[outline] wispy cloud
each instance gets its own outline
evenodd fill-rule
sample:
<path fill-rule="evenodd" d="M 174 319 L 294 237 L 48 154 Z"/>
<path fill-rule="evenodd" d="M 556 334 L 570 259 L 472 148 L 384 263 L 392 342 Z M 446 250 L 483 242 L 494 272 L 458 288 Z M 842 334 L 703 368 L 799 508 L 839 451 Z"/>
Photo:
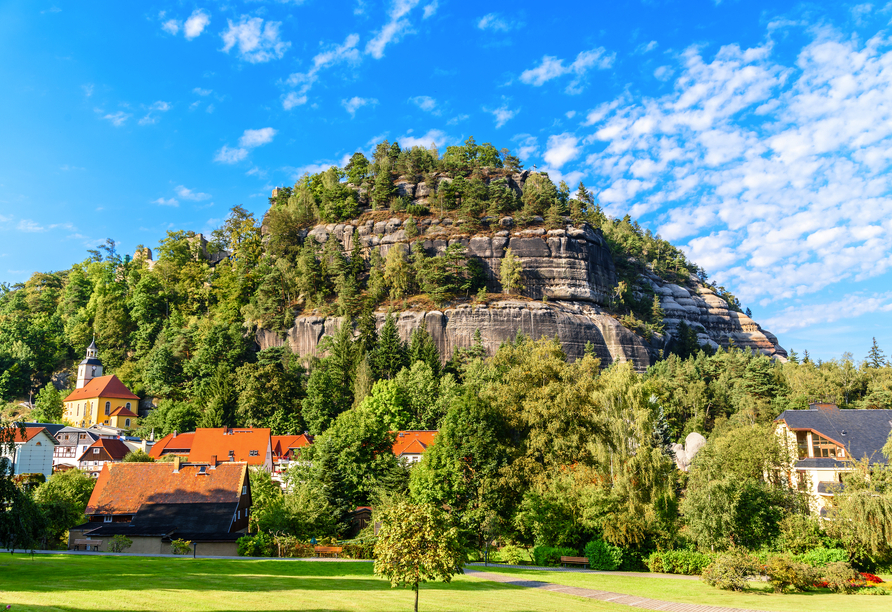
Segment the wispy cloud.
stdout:
<path fill-rule="evenodd" d="M 615 53 L 609 53 L 602 47 L 594 49 L 579 53 L 572 63 L 565 65 L 563 60 L 553 56 L 544 56 L 539 65 L 533 68 L 523 71 L 520 76 L 520 80 L 524 83 L 537 87 L 541 86 L 551 80 L 570 74 L 575 75 L 564 91 L 569 94 L 580 94 L 584 88 L 587 74 L 591 69 L 605 70 L 611 67 L 615 60 Z"/>
<path fill-rule="evenodd" d="M 500 128 L 508 121 L 517 115 L 520 111 L 520 109 L 513 110 L 508 108 L 507 102 L 500 107 L 494 109 L 490 109 L 486 107 L 483 108 L 484 111 L 493 115 L 496 121 L 495 128 Z"/>
<path fill-rule="evenodd" d="M 199 87 L 195 87 L 192 91 L 197 95 L 204 97 L 210 95 L 213 91 L 209 89 L 204 89 Z"/>
<path fill-rule="evenodd" d="M 332 46 L 314 56 L 312 66 L 307 72 L 291 74 L 286 81 L 287 85 L 298 88 L 297 90 L 287 93 L 283 99 L 283 109 L 288 110 L 306 103 L 308 99 L 308 92 L 317 81 L 322 70 L 343 63 L 359 63 L 360 56 L 358 48 L 359 38 L 358 34 L 349 34 L 341 45 Z"/>
<path fill-rule="evenodd" d="M 185 22 L 184 27 L 184 35 L 187 40 L 191 40 L 199 36 L 210 23 L 210 14 L 202 9 L 196 9 Z"/>
<path fill-rule="evenodd" d="M 160 114 L 168 111 L 172 107 L 169 103 L 162 101 L 157 101 L 149 107 L 149 112 L 144 117 L 139 120 L 139 125 L 149 125 L 157 123 L 160 117 Z"/>
<path fill-rule="evenodd" d="M 342 100 L 342 104 L 349 114 L 353 117 L 358 109 L 364 106 L 372 106 L 377 104 L 379 100 L 372 98 L 363 98 L 355 96 L 351 98 Z"/>
<path fill-rule="evenodd" d="M 558 169 L 568 162 L 578 157 L 581 153 L 581 149 L 578 145 L 578 139 L 574 135 L 567 133 L 557 135 L 553 135 L 548 138 L 547 148 L 544 157 L 545 161 L 551 166 Z"/>
<path fill-rule="evenodd" d="M 167 199 L 160 197 L 152 202 L 153 203 L 162 206 L 178 207 L 179 203 L 176 199 L 172 198 Z"/>
<path fill-rule="evenodd" d="M 30 219 L 23 219 L 19 221 L 17 227 L 18 231 L 30 233 L 44 232 L 47 228 Z"/>
<path fill-rule="evenodd" d="M 263 63 L 276 59 L 281 59 L 292 43 L 281 40 L 280 28 L 281 22 L 269 21 L 265 22 L 261 17 L 249 17 L 243 15 L 237 23 L 227 19 L 228 29 L 221 34 L 224 44 L 222 51 L 228 54 L 231 49 L 236 48 L 239 58 L 250 63 Z"/>
<path fill-rule="evenodd" d="M 409 101 L 417 106 L 422 110 L 428 112 L 434 112 L 437 107 L 437 101 L 433 98 L 429 96 L 416 96 L 409 99 Z"/>
<path fill-rule="evenodd" d="M 433 16 L 436 12 L 438 8 L 438 0 L 434 0 L 428 4 L 424 6 L 422 18 L 427 19 Z"/>
<path fill-rule="evenodd" d="M 114 127 L 122 127 L 132 115 L 128 113 L 121 111 L 103 114 L 105 112 L 99 109 L 95 109 L 101 116 L 101 118 L 110 122 Z"/>
<path fill-rule="evenodd" d="M 433 143 L 440 149 L 455 140 L 449 137 L 446 133 L 440 130 L 432 129 L 420 137 L 416 137 L 408 134 L 398 139 L 402 149 L 408 149 L 417 146 L 428 148 Z"/>
<path fill-rule="evenodd" d="M 179 197 L 185 200 L 200 201 L 211 199 L 211 195 L 206 193 L 195 191 L 179 184 L 175 189 L 176 192 Z"/>
<path fill-rule="evenodd" d="M 389 20 L 367 44 L 364 52 L 378 59 L 383 57 L 386 46 L 393 42 L 398 42 L 402 36 L 411 31 L 411 22 L 404 17 L 419 4 L 419 0 L 393 0 L 389 14 Z"/>
<path fill-rule="evenodd" d="M 507 32 L 520 27 L 524 24 L 508 18 L 498 13 L 490 13 L 480 18 L 476 23 L 476 27 L 481 30 L 487 30 L 499 32 Z"/>
<path fill-rule="evenodd" d="M 245 159 L 248 155 L 251 149 L 267 144 L 272 141 L 277 132 L 274 128 L 267 127 L 259 129 L 249 129 L 245 130 L 239 141 L 239 147 L 232 147 L 225 145 L 217 151 L 214 160 L 220 163 L 229 164 L 234 164 Z"/>
<path fill-rule="evenodd" d="M 842 320 L 848 321 L 865 314 L 880 312 L 892 312 L 892 291 L 871 295 L 848 294 L 844 299 L 837 301 L 813 304 L 790 306 L 761 322 L 765 327 L 777 333 L 784 333 L 794 329 L 799 329 L 831 323 Z"/>

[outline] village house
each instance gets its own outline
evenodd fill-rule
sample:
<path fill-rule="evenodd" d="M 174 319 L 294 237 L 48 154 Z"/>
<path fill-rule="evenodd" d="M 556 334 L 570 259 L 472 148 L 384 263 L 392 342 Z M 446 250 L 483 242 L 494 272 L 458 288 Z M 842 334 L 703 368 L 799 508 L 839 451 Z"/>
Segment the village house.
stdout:
<path fill-rule="evenodd" d="M 23 433 L 20 427 L 14 426 L 5 431 L 12 433 L 14 445 L 11 451 L 7 451 L 1 456 L 11 463 L 13 470 L 13 475 L 36 473 L 41 473 L 48 479 L 53 473 L 53 459 L 54 449 L 57 442 L 44 427 L 26 427 Z"/>
<path fill-rule="evenodd" d="M 91 445 L 100 437 L 98 433 L 82 428 L 67 426 L 60 430 L 55 436 L 58 443 L 55 447 L 53 459 L 53 469 L 69 469 L 78 467 L 78 460 Z"/>
<path fill-rule="evenodd" d="M 393 451 L 397 458 L 404 459 L 409 465 L 417 463 L 421 460 L 423 454 L 428 447 L 433 444 L 435 438 L 438 432 L 435 430 L 418 430 L 414 431 L 398 431 L 396 437 L 393 447 Z"/>
<path fill-rule="evenodd" d="M 786 410 L 775 420 L 777 433 L 781 436 L 794 459 L 792 467 L 795 487 L 810 493 L 811 510 L 817 514 L 823 513 L 836 487 L 841 483 L 843 474 L 852 470 L 853 461 L 867 460 L 871 465 L 888 463 L 881 450 L 892 432 L 892 410 L 852 409 L 839 409 L 835 404 L 818 403 L 805 410 Z"/>
<path fill-rule="evenodd" d="M 280 474 L 287 470 L 291 463 L 299 458 L 301 449 L 310 446 L 314 440 L 314 436 L 308 433 L 295 435 L 271 436 L 273 458 L 274 472 Z"/>
<path fill-rule="evenodd" d="M 199 428 L 194 432 L 179 434 L 175 432 L 169 434 L 153 445 L 150 454 L 153 458 L 158 459 L 165 455 L 178 455 L 195 464 L 206 464 L 222 462 L 243 462 L 252 466 L 262 466 L 268 471 L 272 472 L 273 466 L 271 437 L 269 428 Z"/>
<path fill-rule="evenodd" d="M 107 463 L 111 462 L 113 463 L 122 461 L 126 455 L 133 451 L 121 440 L 113 438 L 99 438 L 85 450 L 78 460 L 78 468 L 86 473 L 93 478 L 98 478 L 103 466 Z"/>
<path fill-rule="evenodd" d="M 89 522 L 70 529 L 69 548 L 105 551 L 115 535 L 124 535 L 134 543 L 126 552 L 148 554 L 170 553 L 172 540 L 185 540 L 193 542 L 194 554 L 218 556 L 235 556 L 237 552 L 236 540 L 247 532 L 251 501 L 251 492 L 247 464 L 243 462 L 203 465 L 185 464 L 176 459 L 171 462 L 143 463 L 105 463 L 85 511 Z"/>
<path fill-rule="evenodd" d="M 95 424 L 107 425 L 120 429 L 130 429 L 135 427 L 137 415 L 132 411 L 137 408 L 139 397 L 134 394 L 115 375 L 103 376 L 103 367 L 98 355 L 98 349 L 93 341 L 87 350 L 85 359 L 79 364 L 76 389 L 64 399 L 65 408 L 63 418 L 69 424 L 81 427 L 88 427 Z"/>

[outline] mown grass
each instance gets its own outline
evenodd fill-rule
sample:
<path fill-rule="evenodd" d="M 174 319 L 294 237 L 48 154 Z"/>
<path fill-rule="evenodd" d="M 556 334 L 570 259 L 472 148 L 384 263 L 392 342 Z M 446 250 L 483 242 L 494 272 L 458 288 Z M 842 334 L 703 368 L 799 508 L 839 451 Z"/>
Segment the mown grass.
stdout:
<path fill-rule="evenodd" d="M 774 612 L 818 612 L 854 610 L 861 612 L 887 612 L 892 609 L 892 596 L 850 595 L 834 593 L 826 589 L 813 590 L 802 593 L 775 594 L 766 583 L 751 582 L 747 591 L 739 592 L 724 591 L 710 586 L 699 580 L 690 580 L 642 576 L 631 577 L 603 574 L 567 572 L 555 572 L 498 567 L 488 567 L 486 571 L 502 574 L 515 575 L 520 578 L 570 586 L 603 590 L 681 603 L 705 604 L 713 606 L 759 610 Z M 892 580 L 890 576 L 881 576 L 885 580 Z"/>
<path fill-rule="evenodd" d="M 390 612 L 413 609 L 413 593 L 406 589 L 391 589 L 389 583 L 374 576 L 371 563 L 345 562 L 277 561 L 48 555 L 28 556 L 3 554 L 0 558 L 0 611 L 11 605 L 11 611 L 67 612 L 118 611 L 163 611 L 167 612 L 226 611 L 272 612 L 281 610 Z M 451 584 L 428 583 L 421 586 L 420 611 L 561 612 L 568 610 L 617 612 L 627 607 L 560 594 L 495 583 L 458 575 Z"/>

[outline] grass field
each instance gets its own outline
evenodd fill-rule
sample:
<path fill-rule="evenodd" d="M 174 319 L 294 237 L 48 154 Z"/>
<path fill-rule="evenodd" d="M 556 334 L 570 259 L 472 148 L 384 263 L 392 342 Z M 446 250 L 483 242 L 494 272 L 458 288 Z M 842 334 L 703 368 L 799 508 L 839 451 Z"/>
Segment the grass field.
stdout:
<path fill-rule="evenodd" d="M 832 593 L 825 589 L 799 593 L 774 594 L 767 584 L 751 583 L 748 592 L 738 593 L 716 589 L 698 580 L 685 580 L 666 578 L 627 577 L 604 574 L 487 568 L 487 571 L 518 576 L 528 580 L 535 580 L 570 586 L 603 590 L 682 603 L 706 604 L 716 606 L 783 612 L 820 612 L 853 610 L 859 612 L 887 612 L 892 609 L 892 596 L 850 595 Z M 890 576 L 882 576 L 884 580 L 892 580 Z"/>
<path fill-rule="evenodd" d="M 408 589 L 391 589 L 389 583 L 373 576 L 371 563 L 237 560 L 204 560 L 200 559 L 72 556 L 27 556 L 3 554 L 0 558 L 0 612 L 11 604 L 11 611 L 68 612 L 107 611 L 232 611 L 269 612 L 282 610 L 395 612 L 412 610 L 414 598 Z M 451 584 L 431 583 L 421 585 L 420 611 L 564 612 L 569 609 L 582 611 L 629 612 L 627 607 L 459 576 Z"/>
<path fill-rule="evenodd" d="M 413 597 L 410 590 L 391 589 L 388 583 L 373 576 L 371 563 L 249 560 L 230 560 L 48 555 L 29 556 L 4 554 L 0 556 L 0 612 L 9 604 L 12 610 L 84 612 L 103 611 L 228 611 L 270 612 L 283 610 L 392 612 L 412 609 Z M 875 612 L 892 610 L 892 597 L 841 595 L 824 592 L 777 595 L 755 585 L 751 592 L 731 593 L 712 588 L 697 580 L 690 580 L 496 568 L 477 569 L 570 586 L 591 588 L 678 602 L 782 612 L 825 612 L 829 610 Z M 422 585 L 419 608 L 423 611 L 563 612 L 567 610 L 616 612 L 636 609 L 562 594 L 495 583 L 468 576 L 458 576 L 451 584 L 433 583 Z"/>

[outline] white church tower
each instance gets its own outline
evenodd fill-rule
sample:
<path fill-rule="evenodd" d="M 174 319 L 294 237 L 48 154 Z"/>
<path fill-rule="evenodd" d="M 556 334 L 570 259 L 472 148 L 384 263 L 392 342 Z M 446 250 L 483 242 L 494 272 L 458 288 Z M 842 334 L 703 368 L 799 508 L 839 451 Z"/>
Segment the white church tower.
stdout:
<path fill-rule="evenodd" d="M 103 368 L 102 363 L 98 357 L 98 351 L 94 339 L 86 350 L 86 358 L 79 364 L 76 389 L 82 388 L 94 378 L 99 377 L 103 375 Z"/>

